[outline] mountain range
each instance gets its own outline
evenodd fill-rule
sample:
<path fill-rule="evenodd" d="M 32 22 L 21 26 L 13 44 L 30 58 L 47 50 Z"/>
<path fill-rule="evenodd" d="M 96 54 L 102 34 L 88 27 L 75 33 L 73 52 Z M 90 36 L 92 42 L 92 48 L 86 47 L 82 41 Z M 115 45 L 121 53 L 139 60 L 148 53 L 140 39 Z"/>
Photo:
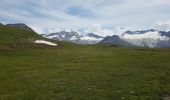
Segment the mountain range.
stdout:
<path fill-rule="evenodd" d="M 47 39 L 53 40 L 62 41 L 72 42 L 78 44 L 112 44 L 124 47 L 131 47 L 135 46 L 140 47 L 159 48 L 170 48 L 170 31 L 160 31 L 152 29 L 148 29 L 150 30 L 132 31 L 127 31 L 123 33 L 116 35 L 108 36 L 104 37 L 93 33 L 83 34 L 73 31 L 64 31 L 56 32 L 48 34 L 42 34 L 40 35 L 46 38 Z M 20 29 L 22 30 L 16 31 L 19 36 L 19 37 L 14 38 L 17 40 L 22 40 L 23 37 L 27 38 L 30 33 L 30 35 L 33 35 L 37 37 L 40 38 L 40 36 L 36 34 L 36 35 L 31 33 L 36 33 L 33 29 L 26 25 L 26 24 L 19 23 L 17 24 L 5 24 L 7 25 L 0 24 L 1 27 L 2 25 L 2 28 L 6 28 L 10 27 L 16 30 L 15 28 Z M 2 37 L 1 41 L 5 39 L 6 35 L 5 35 L 2 30 L 1 37 Z M 8 39 L 6 40 L 11 41 L 9 40 L 15 37 L 15 35 L 14 35 L 12 36 Z M 26 31 L 21 32 L 19 31 L 24 30 Z M 31 40 L 31 38 L 30 38 L 26 40 Z M 27 35 L 23 35 L 24 34 L 25 34 Z M 25 33 L 29 33 L 27 34 Z M 26 37 L 24 36 L 28 36 Z"/>
<path fill-rule="evenodd" d="M 44 37 L 55 40 L 63 41 L 67 41 L 79 44 L 112 44 L 125 47 L 130 47 L 137 46 L 141 47 L 158 48 L 169 48 L 170 46 L 170 31 L 166 32 L 167 31 L 159 31 L 152 29 L 148 29 L 150 30 L 132 31 L 127 31 L 123 33 L 116 35 L 109 36 L 103 37 L 93 33 L 88 33 L 90 34 L 83 35 L 77 32 L 72 31 L 70 32 L 63 31 L 49 34 L 47 35 L 43 35 Z"/>
<path fill-rule="evenodd" d="M 169 48 L 170 46 L 170 32 L 163 31 L 159 31 L 151 29 L 150 30 L 136 31 L 128 31 L 119 35 L 108 36 L 103 39 L 99 44 L 113 44 L 126 47 L 133 46 L 145 47 L 154 48 Z"/>
<path fill-rule="evenodd" d="M 82 35 L 77 32 L 71 31 L 72 32 L 62 31 L 60 32 L 58 32 L 45 35 L 47 34 L 44 34 L 42 35 L 43 37 L 55 40 L 62 41 L 66 41 L 75 43 L 80 44 L 95 44 L 99 43 L 103 38 L 104 40 L 104 37 L 91 33 L 90 33 L 86 35 Z"/>

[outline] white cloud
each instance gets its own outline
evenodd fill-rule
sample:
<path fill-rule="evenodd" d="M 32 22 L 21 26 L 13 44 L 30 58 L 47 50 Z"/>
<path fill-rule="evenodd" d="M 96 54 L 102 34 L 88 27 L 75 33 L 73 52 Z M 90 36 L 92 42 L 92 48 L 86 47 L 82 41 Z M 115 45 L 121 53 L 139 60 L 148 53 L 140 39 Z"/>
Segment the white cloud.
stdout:
<path fill-rule="evenodd" d="M 155 21 L 164 19 L 165 20 L 169 20 L 170 16 L 169 10 L 170 2 L 169 0 L 135 0 L 137 1 L 131 0 L 12 0 L 1 0 L 0 7 L 0 21 L 8 23 L 15 22 L 25 23 L 34 26 L 42 28 L 43 30 L 50 29 L 61 28 L 78 29 L 83 28 L 87 28 L 95 23 L 99 23 L 101 25 L 105 27 L 119 26 L 126 25 L 130 26 L 131 25 L 140 25 L 147 26 L 151 25 Z M 80 9 L 84 9 L 83 10 L 74 14 L 71 14 L 67 13 L 67 10 L 72 8 Z M 103 34 L 113 33 L 109 29 L 105 30 L 100 30 L 100 29 L 96 31 L 102 31 Z M 78 16 L 82 13 L 86 13 L 85 12 L 91 15 L 89 16 L 82 16 L 84 17 Z"/>
<path fill-rule="evenodd" d="M 157 40 L 157 39 L 161 40 L 165 40 L 169 38 L 165 36 L 161 36 L 161 34 L 160 33 L 156 31 L 157 32 L 147 32 L 143 34 L 122 34 L 121 37 L 125 39 L 152 39 Z"/>
<path fill-rule="evenodd" d="M 60 28 L 53 28 L 55 29 L 51 29 L 47 30 L 47 34 L 58 32 L 62 31 L 61 30 Z"/>
<path fill-rule="evenodd" d="M 33 30 L 39 34 L 46 34 L 46 32 L 42 29 L 38 27 L 34 26 L 30 26 Z"/>
<path fill-rule="evenodd" d="M 67 29 L 64 30 L 67 32 L 71 32 L 73 30 Z"/>
<path fill-rule="evenodd" d="M 101 25 L 97 24 L 95 24 L 91 26 L 85 31 L 88 33 L 94 33 L 101 36 L 108 36 L 113 35 L 113 31 L 108 29 L 102 29 Z"/>
<path fill-rule="evenodd" d="M 84 37 L 82 37 L 81 40 L 85 40 L 94 41 L 100 41 L 104 38 L 97 38 L 86 36 Z"/>
<path fill-rule="evenodd" d="M 170 31 L 170 21 L 159 21 L 157 22 L 153 25 L 153 28 L 160 31 Z"/>

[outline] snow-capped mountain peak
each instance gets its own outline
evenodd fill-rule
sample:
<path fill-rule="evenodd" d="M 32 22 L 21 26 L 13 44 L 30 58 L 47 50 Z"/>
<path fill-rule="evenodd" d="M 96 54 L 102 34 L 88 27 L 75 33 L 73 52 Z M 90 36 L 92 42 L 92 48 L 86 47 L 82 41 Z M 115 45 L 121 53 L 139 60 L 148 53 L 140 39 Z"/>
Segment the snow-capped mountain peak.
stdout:
<path fill-rule="evenodd" d="M 107 44 L 107 43 L 111 44 L 115 44 L 120 45 L 120 44 L 126 46 L 130 44 L 133 45 L 143 47 L 159 48 L 163 48 L 170 47 L 170 36 L 169 38 L 170 32 L 161 31 L 157 31 L 152 29 L 148 30 L 138 31 L 128 31 L 120 35 L 119 36 L 118 34 L 116 39 L 114 35 L 110 37 L 106 37 L 103 41 L 99 42 L 102 44 Z"/>
<path fill-rule="evenodd" d="M 86 35 L 81 35 L 77 32 L 73 31 L 67 32 L 69 31 L 62 31 L 60 32 L 52 33 L 47 35 L 43 35 L 44 37 L 55 40 L 63 41 L 67 41 L 80 44 L 95 44 L 101 41 L 104 37 L 97 35 L 93 33 L 90 33 Z"/>

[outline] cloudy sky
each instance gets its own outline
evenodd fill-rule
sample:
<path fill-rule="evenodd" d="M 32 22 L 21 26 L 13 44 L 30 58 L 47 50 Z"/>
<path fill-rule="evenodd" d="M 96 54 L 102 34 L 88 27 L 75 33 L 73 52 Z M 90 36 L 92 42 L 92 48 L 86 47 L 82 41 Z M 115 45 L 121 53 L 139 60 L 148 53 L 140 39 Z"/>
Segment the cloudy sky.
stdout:
<path fill-rule="evenodd" d="M 151 25 L 155 22 L 160 21 L 165 21 L 170 19 L 170 0 L 0 0 L 0 22 L 5 23 L 25 23 L 29 25 L 34 26 L 41 28 L 66 28 L 75 29 L 86 28 L 94 24 L 98 24 L 106 28 L 111 28 L 115 26 L 132 25 L 136 25 L 147 26 Z"/>

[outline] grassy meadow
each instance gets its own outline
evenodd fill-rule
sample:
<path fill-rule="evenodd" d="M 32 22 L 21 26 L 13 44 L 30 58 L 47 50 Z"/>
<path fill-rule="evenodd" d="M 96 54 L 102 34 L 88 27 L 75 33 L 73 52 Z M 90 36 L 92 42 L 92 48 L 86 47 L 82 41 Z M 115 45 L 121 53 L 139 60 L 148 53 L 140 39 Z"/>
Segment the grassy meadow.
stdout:
<path fill-rule="evenodd" d="M 111 45 L 78 45 L 70 43 L 64 42 L 55 42 L 59 45 L 56 47 L 50 47 L 46 45 L 41 44 L 41 45 L 28 42 L 22 40 L 38 39 L 42 38 L 36 35 L 29 32 L 27 35 L 23 35 L 27 31 L 20 30 L 13 28 L 9 28 L 4 26 L 0 26 L 0 94 L 0 100 L 169 100 L 170 94 L 170 49 L 160 49 L 138 48 L 126 48 L 118 47 Z M 5 36 L 3 35 L 8 34 Z"/>
<path fill-rule="evenodd" d="M 170 92 L 170 49 L 164 49 L 130 48 L 121 48 L 109 46 L 96 45 L 88 46 L 73 45 L 68 43 L 65 44 L 68 46 L 63 46 L 55 48 L 49 48 L 39 47 L 39 45 L 35 48 L 6 48 L 0 49 L 0 99 L 3 100 L 70 100 L 123 100 L 121 99 L 130 100 L 160 100 L 167 96 L 169 96 Z"/>

